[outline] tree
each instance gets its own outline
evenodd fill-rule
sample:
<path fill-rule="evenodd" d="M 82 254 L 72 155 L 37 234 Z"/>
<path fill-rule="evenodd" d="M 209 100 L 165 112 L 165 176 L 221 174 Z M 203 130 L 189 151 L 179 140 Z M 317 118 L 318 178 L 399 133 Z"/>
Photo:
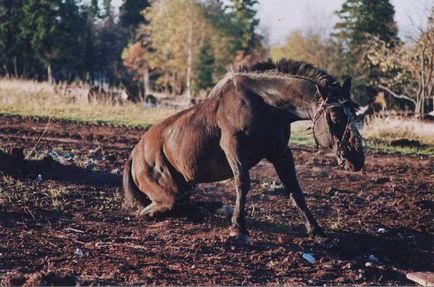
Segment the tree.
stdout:
<path fill-rule="evenodd" d="M 211 27 L 203 15 L 205 15 L 203 7 L 199 1 L 193 0 L 181 0 L 179 1 L 157 1 L 149 8 L 144 13 L 145 18 L 149 20 L 149 26 L 144 26 L 137 32 L 147 35 L 140 40 L 140 44 L 135 44 L 131 46 L 131 50 L 124 52 L 124 64 L 131 67 L 135 66 L 144 72 L 148 68 L 161 70 L 163 76 L 159 78 L 159 83 L 167 87 L 171 86 L 175 93 L 179 93 L 184 89 L 187 96 L 192 97 L 192 88 L 196 73 L 197 57 L 200 52 L 203 45 L 209 39 L 207 35 L 211 35 L 210 31 Z M 135 60 L 133 55 L 137 53 L 138 49 L 144 52 L 143 56 L 141 60 Z M 137 63 L 132 66 L 131 63 Z"/>
<path fill-rule="evenodd" d="M 104 14 L 100 16 L 101 18 L 106 19 L 104 18 L 109 18 L 113 19 L 114 17 L 112 4 L 112 0 L 103 0 L 103 8 Z"/>
<path fill-rule="evenodd" d="M 22 9 L 23 1 L 17 0 L 5 0 L 0 2 L 0 72 L 6 73 L 9 76 L 13 75 L 17 77 L 19 75 L 18 66 L 19 65 L 18 61 L 21 60 L 21 56 L 25 53 L 22 41 L 19 36 L 20 31 L 19 24 L 23 14 Z"/>
<path fill-rule="evenodd" d="M 380 78 L 377 87 L 386 92 L 394 97 L 404 99 L 413 103 L 416 116 L 421 117 L 425 114 L 425 101 L 430 98 L 434 97 L 434 6 L 427 20 L 427 25 L 419 31 L 419 36 L 408 43 L 400 43 L 391 49 L 386 42 L 378 38 L 371 39 L 366 45 L 366 52 L 364 57 L 369 61 L 371 66 L 376 66 L 383 75 L 394 75 L 392 76 L 385 76 Z"/>
<path fill-rule="evenodd" d="M 23 7 L 23 19 L 21 23 L 21 34 L 22 38 L 28 40 L 38 60 L 41 61 L 47 70 L 47 77 L 49 82 L 53 81 L 52 67 L 53 61 L 57 58 L 60 51 L 56 46 L 58 32 L 56 28 L 58 19 L 57 18 L 59 9 L 60 1 L 44 0 L 25 0 Z"/>
<path fill-rule="evenodd" d="M 123 55 L 124 64 L 130 71 L 141 74 L 145 79 L 150 70 L 155 74 L 159 74 L 156 84 L 164 87 L 170 92 L 177 94 L 183 93 L 190 97 L 201 89 L 210 88 L 226 71 L 226 67 L 234 61 L 234 54 L 241 49 L 243 61 L 247 58 L 251 60 L 255 57 L 262 57 L 264 51 L 262 47 L 261 38 L 254 32 L 249 41 L 243 41 L 239 36 L 244 28 L 236 27 L 240 23 L 246 24 L 239 15 L 252 15 L 249 7 L 256 1 L 241 1 L 244 6 L 233 6 L 229 9 L 219 0 L 181 0 L 177 1 L 152 1 L 152 6 L 145 10 L 144 17 L 149 23 L 138 28 L 136 36 L 137 41 L 124 50 Z M 258 21 L 250 21 L 250 32 L 255 30 Z M 244 31 L 244 35 L 248 35 L 249 31 Z M 247 6 L 248 10 L 242 11 Z"/>
<path fill-rule="evenodd" d="M 121 54 L 126 41 L 119 26 L 115 23 L 113 18 L 110 17 L 103 20 L 94 27 L 95 35 L 93 45 L 95 60 L 94 68 L 95 78 L 97 78 L 100 83 L 107 83 L 111 84 L 116 81 L 116 79 L 120 77 L 121 71 Z"/>
<path fill-rule="evenodd" d="M 349 49 L 359 47 L 371 36 L 375 36 L 388 43 L 394 43 L 398 41 L 397 35 L 398 31 L 397 25 L 394 19 L 395 11 L 393 6 L 389 0 L 378 0 L 374 1 L 370 0 L 346 0 L 341 9 L 336 12 L 341 21 L 335 24 L 335 29 L 337 30 L 336 37 L 342 40 Z"/>
<path fill-rule="evenodd" d="M 140 75 L 143 80 L 143 84 L 145 91 L 145 93 L 149 93 L 151 90 L 149 79 L 150 73 L 149 74 L 150 67 L 147 58 L 147 54 L 149 54 L 148 46 L 145 41 L 145 39 L 141 39 L 141 40 L 129 46 L 123 50 L 122 55 L 123 64 L 127 69 L 136 73 Z"/>
<path fill-rule="evenodd" d="M 247 54 L 252 51 L 256 43 L 256 29 L 259 23 L 259 19 L 256 18 L 257 11 L 253 7 L 258 4 L 258 0 L 230 0 L 228 6 L 229 14 L 231 18 L 235 35 L 237 40 L 237 50 L 245 52 Z"/>
<path fill-rule="evenodd" d="M 23 9 L 23 17 L 20 23 L 20 36 L 24 42 L 28 43 L 32 50 L 36 58 L 47 70 L 47 78 L 49 82 L 53 82 L 53 67 L 57 65 L 58 68 L 71 69 L 79 70 L 81 62 L 81 48 L 80 44 L 83 19 L 74 0 L 24 0 Z"/>
<path fill-rule="evenodd" d="M 84 64 L 83 60 L 84 56 L 86 41 L 85 33 L 86 29 L 86 14 L 82 13 L 76 3 L 76 0 L 63 0 L 59 7 L 57 27 L 57 37 L 55 45 L 60 52 L 55 60 L 56 68 L 59 77 L 65 80 L 72 80 L 81 75 L 84 68 Z"/>
<path fill-rule="evenodd" d="M 198 59 L 196 75 L 196 80 L 194 88 L 194 92 L 198 94 L 201 90 L 205 90 L 209 88 L 214 85 L 213 76 L 213 70 L 215 59 L 212 53 L 212 48 L 210 44 L 206 43 L 201 49 Z"/>
<path fill-rule="evenodd" d="M 364 52 L 363 48 L 365 43 L 372 37 L 376 37 L 388 44 L 391 48 L 399 43 L 397 25 L 394 19 L 395 10 L 389 0 L 346 0 L 341 9 L 337 13 L 340 20 L 335 24 L 336 33 L 334 35 L 342 48 L 341 58 L 343 59 L 340 74 L 344 76 L 355 76 L 355 85 L 352 87 L 361 102 L 366 101 L 374 92 L 374 87 L 382 75 L 375 66 L 369 66 L 369 64 L 363 56 Z"/>
<path fill-rule="evenodd" d="M 227 9 L 230 20 L 232 33 L 235 39 L 235 56 L 234 61 L 235 65 L 248 64 L 262 59 L 267 52 L 264 48 L 263 42 L 263 37 L 255 32 L 259 24 L 259 20 L 256 16 L 257 12 L 254 6 L 258 4 L 258 0 L 230 0 Z"/>
<path fill-rule="evenodd" d="M 318 34 L 312 32 L 304 33 L 300 31 L 296 31 L 289 34 L 282 45 L 277 44 L 272 47 L 271 54 L 272 59 L 276 61 L 282 58 L 290 58 L 299 60 L 303 60 L 323 69 L 332 74 L 336 74 L 338 58 L 338 45 L 329 37 Z"/>
<path fill-rule="evenodd" d="M 95 18 L 99 17 L 100 9 L 99 10 L 98 0 L 91 0 L 89 4 L 88 5 L 85 10 L 86 10 L 87 14 L 91 19 L 95 19 Z"/>
<path fill-rule="evenodd" d="M 127 35 L 121 57 L 123 61 L 123 65 L 129 70 L 138 73 L 142 77 L 145 93 L 149 93 L 151 89 L 149 78 L 150 75 L 149 70 L 149 66 L 147 62 L 143 60 L 144 55 L 148 52 L 149 45 L 147 45 L 147 39 L 149 38 L 147 26 L 148 22 L 143 13 L 150 5 L 150 1 L 146 0 L 126 0 L 120 8 L 120 25 L 123 31 Z"/>
<path fill-rule="evenodd" d="M 120 21 L 120 25 L 125 29 L 129 36 L 129 40 L 135 42 L 136 31 L 140 25 L 146 25 L 147 21 L 144 17 L 142 12 L 151 5 L 148 0 L 125 0 L 120 9 L 120 15 L 119 17 Z"/>

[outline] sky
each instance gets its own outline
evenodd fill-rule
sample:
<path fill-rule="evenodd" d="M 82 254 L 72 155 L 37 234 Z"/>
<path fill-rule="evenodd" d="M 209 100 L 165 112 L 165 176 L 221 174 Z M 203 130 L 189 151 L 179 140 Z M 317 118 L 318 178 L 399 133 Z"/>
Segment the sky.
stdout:
<path fill-rule="evenodd" d="M 259 0 L 258 11 L 258 17 L 260 21 L 259 31 L 264 35 L 270 44 L 281 43 L 291 31 L 300 30 L 304 31 L 313 30 L 322 33 L 329 33 L 337 19 L 333 12 L 339 10 L 345 0 Z M 404 39 L 417 31 L 417 27 L 423 25 L 423 20 L 425 19 L 430 7 L 432 7 L 434 0 L 391 0 L 395 8 L 396 13 L 395 18 L 398 24 L 399 30 L 399 36 Z M 123 0 L 113 0 L 114 7 L 119 7 Z"/>

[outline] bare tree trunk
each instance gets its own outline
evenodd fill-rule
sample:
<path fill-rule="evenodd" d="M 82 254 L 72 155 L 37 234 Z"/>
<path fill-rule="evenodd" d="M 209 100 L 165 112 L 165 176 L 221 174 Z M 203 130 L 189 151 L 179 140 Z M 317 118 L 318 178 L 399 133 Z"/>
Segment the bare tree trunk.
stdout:
<path fill-rule="evenodd" d="M 143 96 L 145 96 L 147 94 L 151 93 L 150 83 L 149 78 L 150 78 L 149 71 L 149 67 L 147 67 L 144 69 L 143 78 L 144 92 Z"/>
<path fill-rule="evenodd" d="M 51 64 L 48 64 L 47 69 L 47 74 L 48 82 L 51 84 L 53 84 L 53 78 Z"/>
<path fill-rule="evenodd" d="M 4 64 L 3 66 L 3 70 L 4 69 L 6 74 L 6 78 L 10 79 L 11 77 L 8 66 L 6 65 L 8 64 Z"/>
<path fill-rule="evenodd" d="M 192 67 L 193 63 L 192 51 L 193 47 L 193 26 L 192 28 L 193 23 L 193 19 L 190 19 L 189 24 L 188 37 L 187 50 L 187 69 L 186 90 L 186 94 L 189 99 L 191 99 L 192 98 L 191 87 Z"/>
<path fill-rule="evenodd" d="M 18 72 L 17 65 L 17 61 L 16 57 L 13 58 L 14 74 L 15 78 L 18 78 Z"/>

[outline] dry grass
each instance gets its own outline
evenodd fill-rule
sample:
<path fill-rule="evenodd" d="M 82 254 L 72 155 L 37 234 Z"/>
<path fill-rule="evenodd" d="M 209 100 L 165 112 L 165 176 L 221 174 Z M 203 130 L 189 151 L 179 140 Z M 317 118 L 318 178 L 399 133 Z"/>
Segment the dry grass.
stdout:
<path fill-rule="evenodd" d="M 121 104 L 102 103 L 94 104 L 87 103 L 87 89 L 78 87 L 69 89 L 64 86 L 53 86 L 46 83 L 42 83 L 34 81 L 20 80 L 0 79 L 0 113 L 11 114 L 16 114 L 30 116 L 43 116 L 80 121 L 101 122 L 107 122 L 113 124 L 121 124 L 139 126 L 145 126 L 153 124 L 176 112 L 176 109 L 164 107 L 158 108 L 145 108 L 141 105 L 129 103 Z"/>
<path fill-rule="evenodd" d="M 372 117 L 364 124 L 363 133 L 364 137 L 369 140 L 378 141 L 389 143 L 394 140 L 404 139 L 418 141 L 422 144 L 427 145 L 434 145 L 434 122 L 430 121 L 424 121 L 411 118 L 395 117 L 389 116 L 391 117 Z"/>

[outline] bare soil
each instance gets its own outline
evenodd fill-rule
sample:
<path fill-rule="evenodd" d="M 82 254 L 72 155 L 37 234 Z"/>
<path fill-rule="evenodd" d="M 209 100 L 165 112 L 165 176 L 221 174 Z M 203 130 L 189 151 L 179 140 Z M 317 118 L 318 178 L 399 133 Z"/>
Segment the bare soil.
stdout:
<path fill-rule="evenodd" d="M 51 121 L 24 171 L 14 177 L 0 175 L 0 282 L 4 285 L 108 285 L 142 284 L 175 285 L 324 285 L 342 285 L 359 284 L 366 285 L 413 284 L 404 277 L 409 271 L 434 271 L 434 227 L 433 222 L 434 158 L 370 152 L 367 157 L 365 171 L 357 173 L 347 172 L 338 167 L 331 153 L 315 152 L 313 148 L 293 146 L 298 176 L 310 207 L 330 238 L 336 241 L 336 245 L 316 241 L 308 237 L 297 210 L 283 194 L 272 166 L 264 161 L 251 170 L 252 188 L 248 196 L 247 214 L 251 237 L 247 246 L 228 239 L 229 219 L 211 213 L 204 208 L 205 202 L 221 201 L 232 205 L 234 201 L 234 188 L 231 181 L 197 185 L 191 203 L 178 208 L 165 217 L 154 219 L 137 218 L 122 209 L 121 173 L 123 164 L 144 130 L 131 128 L 90 125 L 61 121 Z M 29 153 L 47 126 L 47 119 L 0 116 L 0 148 L 22 147 Z M 316 261 L 312 264 L 303 258 L 303 253 L 311 253 Z M 50 152 L 54 160 L 39 161 Z"/>

